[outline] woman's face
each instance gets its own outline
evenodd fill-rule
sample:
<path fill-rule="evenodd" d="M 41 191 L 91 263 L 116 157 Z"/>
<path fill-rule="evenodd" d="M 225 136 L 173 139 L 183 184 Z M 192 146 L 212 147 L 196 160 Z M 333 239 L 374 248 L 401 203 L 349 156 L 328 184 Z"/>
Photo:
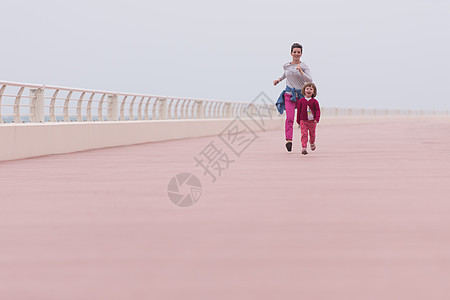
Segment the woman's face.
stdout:
<path fill-rule="evenodd" d="M 291 53 L 292 56 L 294 60 L 299 60 L 302 54 L 302 52 L 301 48 L 294 48 Z"/>

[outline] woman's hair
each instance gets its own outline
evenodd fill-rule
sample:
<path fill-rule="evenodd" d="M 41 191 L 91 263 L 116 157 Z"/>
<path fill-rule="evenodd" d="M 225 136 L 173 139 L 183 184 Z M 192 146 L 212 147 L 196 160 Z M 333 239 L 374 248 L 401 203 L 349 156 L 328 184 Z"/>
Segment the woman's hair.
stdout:
<path fill-rule="evenodd" d="M 300 48 L 302 53 L 303 52 L 303 48 L 302 45 L 301 45 L 298 43 L 294 43 L 291 47 L 291 53 L 293 52 L 294 48 Z"/>
<path fill-rule="evenodd" d="M 316 85 L 312 82 L 308 82 L 304 84 L 301 90 L 301 93 L 304 97 L 305 95 L 305 91 L 306 87 L 311 87 L 315 90 L 314 91 L 312 95 L 312 98 L 315 98 L 317 95 L 317 89 Z"/>

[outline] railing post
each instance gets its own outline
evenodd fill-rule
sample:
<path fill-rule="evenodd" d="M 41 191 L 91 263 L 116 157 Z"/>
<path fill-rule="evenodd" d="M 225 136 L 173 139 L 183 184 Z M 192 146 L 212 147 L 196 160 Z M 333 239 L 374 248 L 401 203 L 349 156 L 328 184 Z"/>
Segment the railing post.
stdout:
<path fill-rule="evenodd" d="M 44 116 L 44 90 L 43 88 L 33 89 L 31 87 L 30 92 L 30 121 L 33 122 L 43 122 L 45 121 Z"/>
<path fill-rule="evenodd" d="M 20 114 L 20 110 L 21 98 L 25 87 L 22 86 L 19 90 L 16 96 L 14 103 L 14 110 L 13 108 L 14 114 L 14 123 L 22 123 L 21 117 Z"/>
<path fill-rule="evenodd" d="M 269 109 L 268 107 L 270 114 L 271 118 L 274 117 L 278 116 L 277 115 L 277 111 L 273 105 L 269 105 Z"/>
<path fill-rule="evenodd" d="M 118 95 L 116 94 L 112 94 L 114 95 L 109 95 L 107 96 L 108 104 L 108 121 L 118 121 L 119 119 L 118 99 Z"/>
<path fill-rule="evenodd" d="M 165 98 L 158 98 L 159 106 L 159 113 L 158 111 L 159 120 L 166 120 L 168 117 L 168 108 L 167 99 Z"/>
<path fill-rule="evenodd" d="M 224 113 L 223 117 L 228 118 L 232 118 L 232 116 L 231 103 L 226 103 L 224 109 L 225 109 L 225 113 Z"/>
<path fill-rule="evenodd" d="M 199 119 L 203 119 L 205 118 L 204 103 L 202 100 L 198 100 L 197 102 L 196 100 L 197 106 L 197 118 Z"/>

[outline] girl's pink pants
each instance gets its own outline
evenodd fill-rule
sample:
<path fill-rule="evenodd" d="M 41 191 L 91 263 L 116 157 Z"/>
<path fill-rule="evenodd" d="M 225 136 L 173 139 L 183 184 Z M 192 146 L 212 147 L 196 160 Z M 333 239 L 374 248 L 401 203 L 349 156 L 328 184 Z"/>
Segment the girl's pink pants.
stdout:
<path fill-rule="evenodd" d="M 316 134 L 316 124 L 318 124 L 313 121 L 314 120 L 310 121 L 301 120 L 300 122 L 301 134 L 301 138 L 302 148 L 306 148 L 307 147 L 308 137 L 308 133 L 309 131 L 310 141 L 311 144 L 315 143 Z"/>

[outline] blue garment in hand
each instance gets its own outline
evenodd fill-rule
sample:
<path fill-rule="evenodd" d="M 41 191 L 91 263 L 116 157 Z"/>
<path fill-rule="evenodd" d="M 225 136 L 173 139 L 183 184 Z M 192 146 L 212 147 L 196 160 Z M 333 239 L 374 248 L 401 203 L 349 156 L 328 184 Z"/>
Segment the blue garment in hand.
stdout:
<path fill-rule="evenodd" d="M 293 93 L 291 98 L 290 101 L 296 102 L 300 99 L 304 97 L 303 96 L 301 93 L 301 89 L 297 89 L 286 86 L 285 90 L 283 90 L 278 99 L 276 103 L 277 109 L 281 115 L 283 113 L 285 109 L 285 105 L 284 94 L 287 92 Z"/>

